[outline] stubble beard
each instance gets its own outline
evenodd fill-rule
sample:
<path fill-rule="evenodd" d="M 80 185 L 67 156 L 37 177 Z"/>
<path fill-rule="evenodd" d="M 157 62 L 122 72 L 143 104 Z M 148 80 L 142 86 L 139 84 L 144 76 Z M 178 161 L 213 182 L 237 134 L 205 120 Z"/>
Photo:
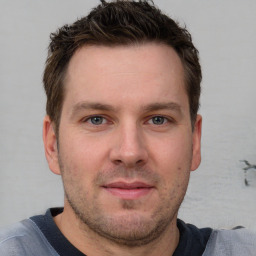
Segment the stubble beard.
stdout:
<path fill-rule="evenodd" d="M 159 201 L 164 203 L 160 204 L 157 210 L 155 210 L 148 218 L 133 211 L 136 207 L 136 202 L 129 200 L 120 200 L 121 208 L 127 211 L 121 216 L 113 216 L 105 214 L 99 204 L 95 204 L 98 198 L 88 199 L 88 196 L 83 187 L 75 180 L 73 180 L 67 169 L 65 169 L 60 159 L 59 159 L 64 187 L 65 195 L 66 199 L 73 211 L 80 224 L 80 229 L 84 232 L 92 232 L 110 241 L 123 246 L 136 247 L 148 244 L 153 241 L 160 238 L 167 229 L 176 218 L 178 211 L 186 192 L 189 176 L 184 178 L 178 188 L 183 188 L 177 194 L 176 187 L 168 193 L 168 201 L 165 196 L 163 194 Z M 156 178 L 160 183 L 160 177 L 148 170 L 142 169 L 131 171 L 124 170 L 123 168 L 110 171 L 111 175 L 104 172 L 98 175 L 95 181 L 97 183 L 106 178 L 106 176 L 121 177 L 129 175 L 136 175 L 136 177 L 151 177 L 152 179 Z"/>

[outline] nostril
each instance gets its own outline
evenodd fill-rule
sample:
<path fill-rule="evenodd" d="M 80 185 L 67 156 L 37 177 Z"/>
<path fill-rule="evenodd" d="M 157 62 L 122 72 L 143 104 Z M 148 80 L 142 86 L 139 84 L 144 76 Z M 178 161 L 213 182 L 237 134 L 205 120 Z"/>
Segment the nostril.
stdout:
<path fill-rule="evenodd" d="M 141 164 L 145 161 L 142 160 L 139 160 L 138 159 L 137 164 Z"/>
<path fill-rule="evenodd" d="M 123 162 L 120 160 L 115 160 L 114 163 L 117 164 L 121 164 Z"/>

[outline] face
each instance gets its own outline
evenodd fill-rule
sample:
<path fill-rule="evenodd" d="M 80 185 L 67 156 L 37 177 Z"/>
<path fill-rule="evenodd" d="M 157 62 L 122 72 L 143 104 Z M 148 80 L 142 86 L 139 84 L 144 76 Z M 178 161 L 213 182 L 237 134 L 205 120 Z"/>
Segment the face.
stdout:
<path fill-rule="evenodd" d="M 120 243 L 129 244 L 147 243 L 160 235 L 176 220 L 178 209 L 183 199 L 188 183 L 190 171 L 197 168 L 200 162 L 200 149 L 201 119 L 199 115 L 192 132 L 188 98 L 184 83 L 184 71 L 180 59 L 173 49 L 167 46 L 158 44 L 146 44 L 138 46 L 111 47 L 99 46 L 87 46 L 78 50 L 71 59 L 67 72 L 65 83 L 65 96 L 59 129 L 58 148 L 56 144 L 56 139 L 49 118 L 45 118 L 44 129 L 44 135 L 46 154 L 51 170 L 55 173 L 62 175 L 66 198 L 64 210 L 72 212 L 79 220 L 84 229 L 89 229 L 104 237 Z"/>

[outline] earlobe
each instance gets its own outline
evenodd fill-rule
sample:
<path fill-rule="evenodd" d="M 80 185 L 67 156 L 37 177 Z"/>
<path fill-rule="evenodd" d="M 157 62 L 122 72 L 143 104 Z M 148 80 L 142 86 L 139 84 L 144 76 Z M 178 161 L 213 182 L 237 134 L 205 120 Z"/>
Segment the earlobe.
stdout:
<path fill-rule="evenodd" d="M 193 135 L 193 154 L 192 158 L 191 171 L 192 171 L 196 170 L 199 166 L 201 162 L 201 141 L 202 123 L 202 117 L 201 115 L 197 115 L 197 118 L 194 126 Z"/>
<path fill-rule="evenodd" d="M 50 169 L 53 173 L 60 175 L 60 171 L 58 159 L 58 153 L 57 140 L 55 132 L 54 125 L 49 116 L 45 116 L 43 124 L 43 138 L 45 151 L 45 155 Z"/>

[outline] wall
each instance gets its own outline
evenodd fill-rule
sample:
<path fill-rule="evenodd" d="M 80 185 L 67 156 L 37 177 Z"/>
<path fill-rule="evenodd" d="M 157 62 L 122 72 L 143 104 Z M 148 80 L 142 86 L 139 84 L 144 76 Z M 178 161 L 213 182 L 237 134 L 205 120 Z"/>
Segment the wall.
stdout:
<path fill-rule="evenodd" d="M 192 173 L 188 192 L 180 211 L 180 217 L 199 226 L 228 227 L 235 225 L 244 225 L 256 230 L 255 214 L 256 210 L 256 172 L 249 172 L 250 187 L 244 186 L 243 163 L 238 160 L 246 159 L 256 165 L 256 78 L 255 74 L 256 60 L 256 18 L 255 14 L 256 4 L 254 0 L 239 1 L 231 0 L 211 0 L 207 1 L 199 0 L 155 0 L 156 4 L 181 23 L 185 23 L 192 34 L 195 45 L 199 48 L 203 70 L 203 87 L 200 112 L 203 116 L 202 163 L 199 169 Z M 61 0 L 34 1 L 30 0 L 0 0 L 0 140 L 0 227 L 38 213 L 42 213 L 49 207 L 63 205 L 63 193 L 60 178 L 49 171 L 44 155 L 41 136 L 42 123 L 45 112 L 45 98 L 41 81 L 50 33 L 63 24 L 71 22 L 87 13 L 98 1 L 80 0 L 73 1 Z"/>

